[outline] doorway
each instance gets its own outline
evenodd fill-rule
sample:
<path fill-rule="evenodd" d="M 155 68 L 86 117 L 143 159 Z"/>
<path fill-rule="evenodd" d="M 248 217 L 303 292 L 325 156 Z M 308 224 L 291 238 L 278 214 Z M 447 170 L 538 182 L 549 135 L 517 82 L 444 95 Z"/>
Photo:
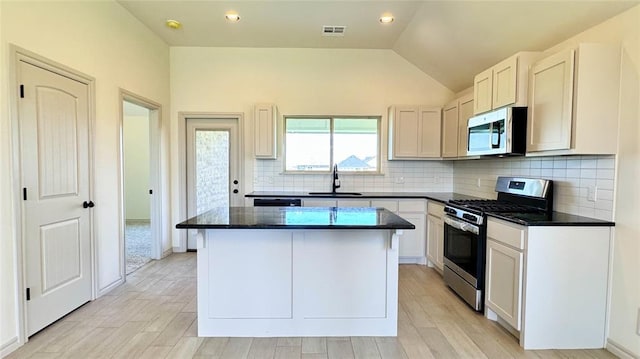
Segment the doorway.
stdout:
<path fill-rule="evenodd" d="M 187 214 L 188 218 L 201 214 L 216 207 L 242 206 L 244 201 L 241 189 L 240 142 L 240 127 L 238 118 L 186 118 L 186 129 Z M 186 247 L 188 251 L 196 250 L 197 246 L 195 232 L 188 230 Z"/>
<path fill-rule="evenodd" d="M 160 259 L 162 255 L 161 233 L 159 209 L 158 165 L 159 105 L 127 92 L 121 91 L 122 110 L 121 137 L 122 220 L 121 225 L 124 270 L 125 275 L 132 273 L 150 261 L 156 259 Z"/>

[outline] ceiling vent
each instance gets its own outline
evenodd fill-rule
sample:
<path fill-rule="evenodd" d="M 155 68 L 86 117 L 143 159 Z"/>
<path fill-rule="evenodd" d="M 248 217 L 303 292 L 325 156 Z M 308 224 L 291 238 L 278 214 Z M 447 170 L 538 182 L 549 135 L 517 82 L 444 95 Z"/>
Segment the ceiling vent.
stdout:
<path fill-rule="evenodd" d="M 322 29 L 322 35 L 325 36 L 344 36 L 344 34 L 346 30 L 346 26 L 328 26 L 324 25 Z"/>

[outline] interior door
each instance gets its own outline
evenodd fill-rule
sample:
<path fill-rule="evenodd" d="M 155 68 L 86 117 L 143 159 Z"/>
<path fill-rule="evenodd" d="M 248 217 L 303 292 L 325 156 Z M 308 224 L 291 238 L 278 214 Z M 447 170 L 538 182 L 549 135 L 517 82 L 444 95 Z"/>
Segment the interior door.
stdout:
<path fill-rule="evenodd" d="M 88 85 L 21 61 L 18 66 L 18 78 L 22 86 L 19 102 L 19 120 L 23 197 L 24 245 L 27 294 L 27 331 L 30 336 L 91 299 L 92 292 L 90 234 L 90 212 L 92 205 L 89 196 L 89 126 Z"/>
<path fill-rule="evenodd" d="M 189 218 L 218 207 L 243 206 L 244 201 L 239 179 L 239 148 L 238 119 L 187 119 L 187 214 Z M 189 231 L 187 238 L 187 250 L 196 250 L 195 235 L 194 231 Z"/>

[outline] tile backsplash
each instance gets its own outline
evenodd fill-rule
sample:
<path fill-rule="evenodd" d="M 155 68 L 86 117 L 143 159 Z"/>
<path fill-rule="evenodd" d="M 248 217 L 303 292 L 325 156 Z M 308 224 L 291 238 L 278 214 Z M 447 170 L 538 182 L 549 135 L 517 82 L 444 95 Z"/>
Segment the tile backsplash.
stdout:
<path fill-rule="evenodd" d="M 508 158 L 496 158 L 462 161 L 458 161 L 454 163 L 453 188 L 455 192 L 486 198 L 495 198 L 496 194 L 494 190 L 497 176 L 517 176 L 550 179 L 554 180 L 554 207 L 556 211 L 613 221 L 615 171 L 615 156 L 555 156 L 554 157 Z M 595 190 L 595 198 L 592 197 Z"/>
<path fill-rule="evenodd" d="M 382 174 L 376 175 L 357 175 L 339 174 L 341 185 L 340 191 L 361 192 L 442 192 L 453 191 L 453 163 L 449 161 L 381 161 Z M 254 177 L 254 191 L 331 191 L 331 177 L 327 174 L 283 174 L 283 162 L 279 160 L 255 160 Z"/>
<path fill-rule="evenodd" d="M 556 211 L 613 221 L 615 172 L 615 156 L 554 156 L 552 157 L 538 157 L 490 158 L 475 160 L 443 161 L 382 161 L 382 175 L 354 175 L 340 174 L 341 185 L 340 191 L 359 192 L 455 192 L 485 198 L 496 198 L 495 185 L 497 176 L 516 176 L 551 179 L 554 181 L 554 207 Z M 254 166 L 254 191 L 330 191 L 330 174 L 284 174 L 282 160 L 257 160 Z M 595 201 L 592 195 L 595 190 Z"/>

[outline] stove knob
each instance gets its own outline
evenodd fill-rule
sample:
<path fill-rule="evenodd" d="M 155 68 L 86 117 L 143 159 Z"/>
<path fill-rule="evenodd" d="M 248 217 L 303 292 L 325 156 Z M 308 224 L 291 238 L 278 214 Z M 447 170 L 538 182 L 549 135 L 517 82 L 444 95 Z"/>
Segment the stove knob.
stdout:
<path fill-rule="evenodd" d="M 444 212 L 447 213 L 454 215 L 458 214 L 457 213 L 457 211 L 451 208 L 445 207 Z"/>

